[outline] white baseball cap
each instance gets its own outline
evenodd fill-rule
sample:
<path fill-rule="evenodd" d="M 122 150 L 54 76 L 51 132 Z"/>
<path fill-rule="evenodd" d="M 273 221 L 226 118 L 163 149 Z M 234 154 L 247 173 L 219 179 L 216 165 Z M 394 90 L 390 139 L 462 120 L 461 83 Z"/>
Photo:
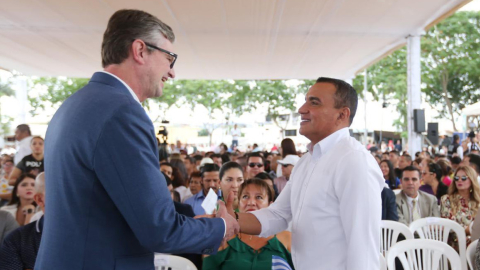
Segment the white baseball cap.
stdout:
<path fill-rule="evenodd" d="M 295 166 L 296 164 L 300 159 L 300 157 L 296 155 L 288 155 L 282 160 L 278 160 L 277 163 L 284 165 L 291 165 Z"/>

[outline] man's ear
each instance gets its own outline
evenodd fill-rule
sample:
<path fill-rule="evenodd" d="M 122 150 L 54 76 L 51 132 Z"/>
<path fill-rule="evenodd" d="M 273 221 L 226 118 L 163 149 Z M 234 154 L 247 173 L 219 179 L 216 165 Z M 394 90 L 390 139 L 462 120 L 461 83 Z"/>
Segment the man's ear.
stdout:
<path fill-rule="evenodd" d="M 145 63 L 145 61 L 144 57 L 148 50 L 146 46 L 143 42 L 139 40 L 135 40 L 132 44 L 130 48 L 130 52 L 132 55 L 134 61 L 138 63 L 143 64 Z"/>
<path fill-rule="evenodd" d="M 340 109 L 338 119 L 336 120 L 340 120 L 342 122 L 346 121 L 349 125 L 350 113 L 351 113 L 349 108 L 347 107 L 342 107 L 344 108 Z"/>
<path fill-rule="evenodd" d="M 43 207 L 45 206 L 44 195 L 44 194 L 37 193 L 34 195 L 34 199 L 38 206 Z"/>

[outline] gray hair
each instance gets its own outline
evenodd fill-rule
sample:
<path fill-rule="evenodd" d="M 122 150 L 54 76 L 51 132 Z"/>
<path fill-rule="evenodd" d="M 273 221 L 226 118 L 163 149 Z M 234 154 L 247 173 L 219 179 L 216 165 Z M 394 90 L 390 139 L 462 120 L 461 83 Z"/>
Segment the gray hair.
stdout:
<path fill-rule="evenodd" d="M 44 172 L 40 172 L 42 173 L 38 174 L 35 180 L 35 189 L 37 194 L 45 194 L 45 176 Z"/>
<path fill-rule="evenodd" d="M 173 43 L 175 39 L 175 36 L 170 26 L 169 26 L 154 16 L 143 11 L 123 9 L 114 13 L 109 20 L 103 39 L 101 51 L 102 61 L 102 65 L 104 68 L 112 64 L 119 64 L 128 58 L 130 46 L 135 39 L 140 39 L 146 42 L 157 43 L 153 41 L 159 40 L 162 36 Z"/>

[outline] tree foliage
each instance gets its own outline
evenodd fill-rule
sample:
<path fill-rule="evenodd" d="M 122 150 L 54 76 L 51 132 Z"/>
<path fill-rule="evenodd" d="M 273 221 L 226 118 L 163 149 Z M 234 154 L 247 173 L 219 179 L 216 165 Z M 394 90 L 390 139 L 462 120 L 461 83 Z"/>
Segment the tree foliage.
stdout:
<path fill-rule="evenodd" d="M 477 102 L 480 96 L 480 12 L 458 12 L 429 30 L 421 39 L 422 57 L 422 89 L 428 103 L 439 112 L 440 117 L 450 119 L 454 130 L 456 130 L 455 120 L 465 105 Z M 367 91 L 373 94 L 375 101 L 385 101 L 390 104 L 395 103 L 401 116 L 394 123 L 398 130 L 404 131 L 402 136 L 406 136 L 407 96 L 407 49 L 403 47 L 372 66 L 368 68 L 368 82 Z M 354 78 L 354 87 L 358 90 L 363 89 L 363 72 Z"/>

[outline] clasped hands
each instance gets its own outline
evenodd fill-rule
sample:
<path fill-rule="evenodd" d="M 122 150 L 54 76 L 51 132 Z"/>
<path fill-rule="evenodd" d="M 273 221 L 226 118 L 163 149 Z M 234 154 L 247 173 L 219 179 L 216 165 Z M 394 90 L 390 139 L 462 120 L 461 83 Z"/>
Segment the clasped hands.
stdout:
<path fill-rule="evenodd" d="M 234 194 L 232 190 L 228 195 L 226 205 L 223 201 L 219 200 L 218 203 L 219 206 L 217 211 L 210 215 L 201 215 L 193 217 L 195 218 L 224 218 L 226 225 L 226 231 L 225 236 L 223 240 L 223 244 L 234 236 L 240 232 L 240 226 L 235 217 L 233 206 L 233 202 Z"/>

